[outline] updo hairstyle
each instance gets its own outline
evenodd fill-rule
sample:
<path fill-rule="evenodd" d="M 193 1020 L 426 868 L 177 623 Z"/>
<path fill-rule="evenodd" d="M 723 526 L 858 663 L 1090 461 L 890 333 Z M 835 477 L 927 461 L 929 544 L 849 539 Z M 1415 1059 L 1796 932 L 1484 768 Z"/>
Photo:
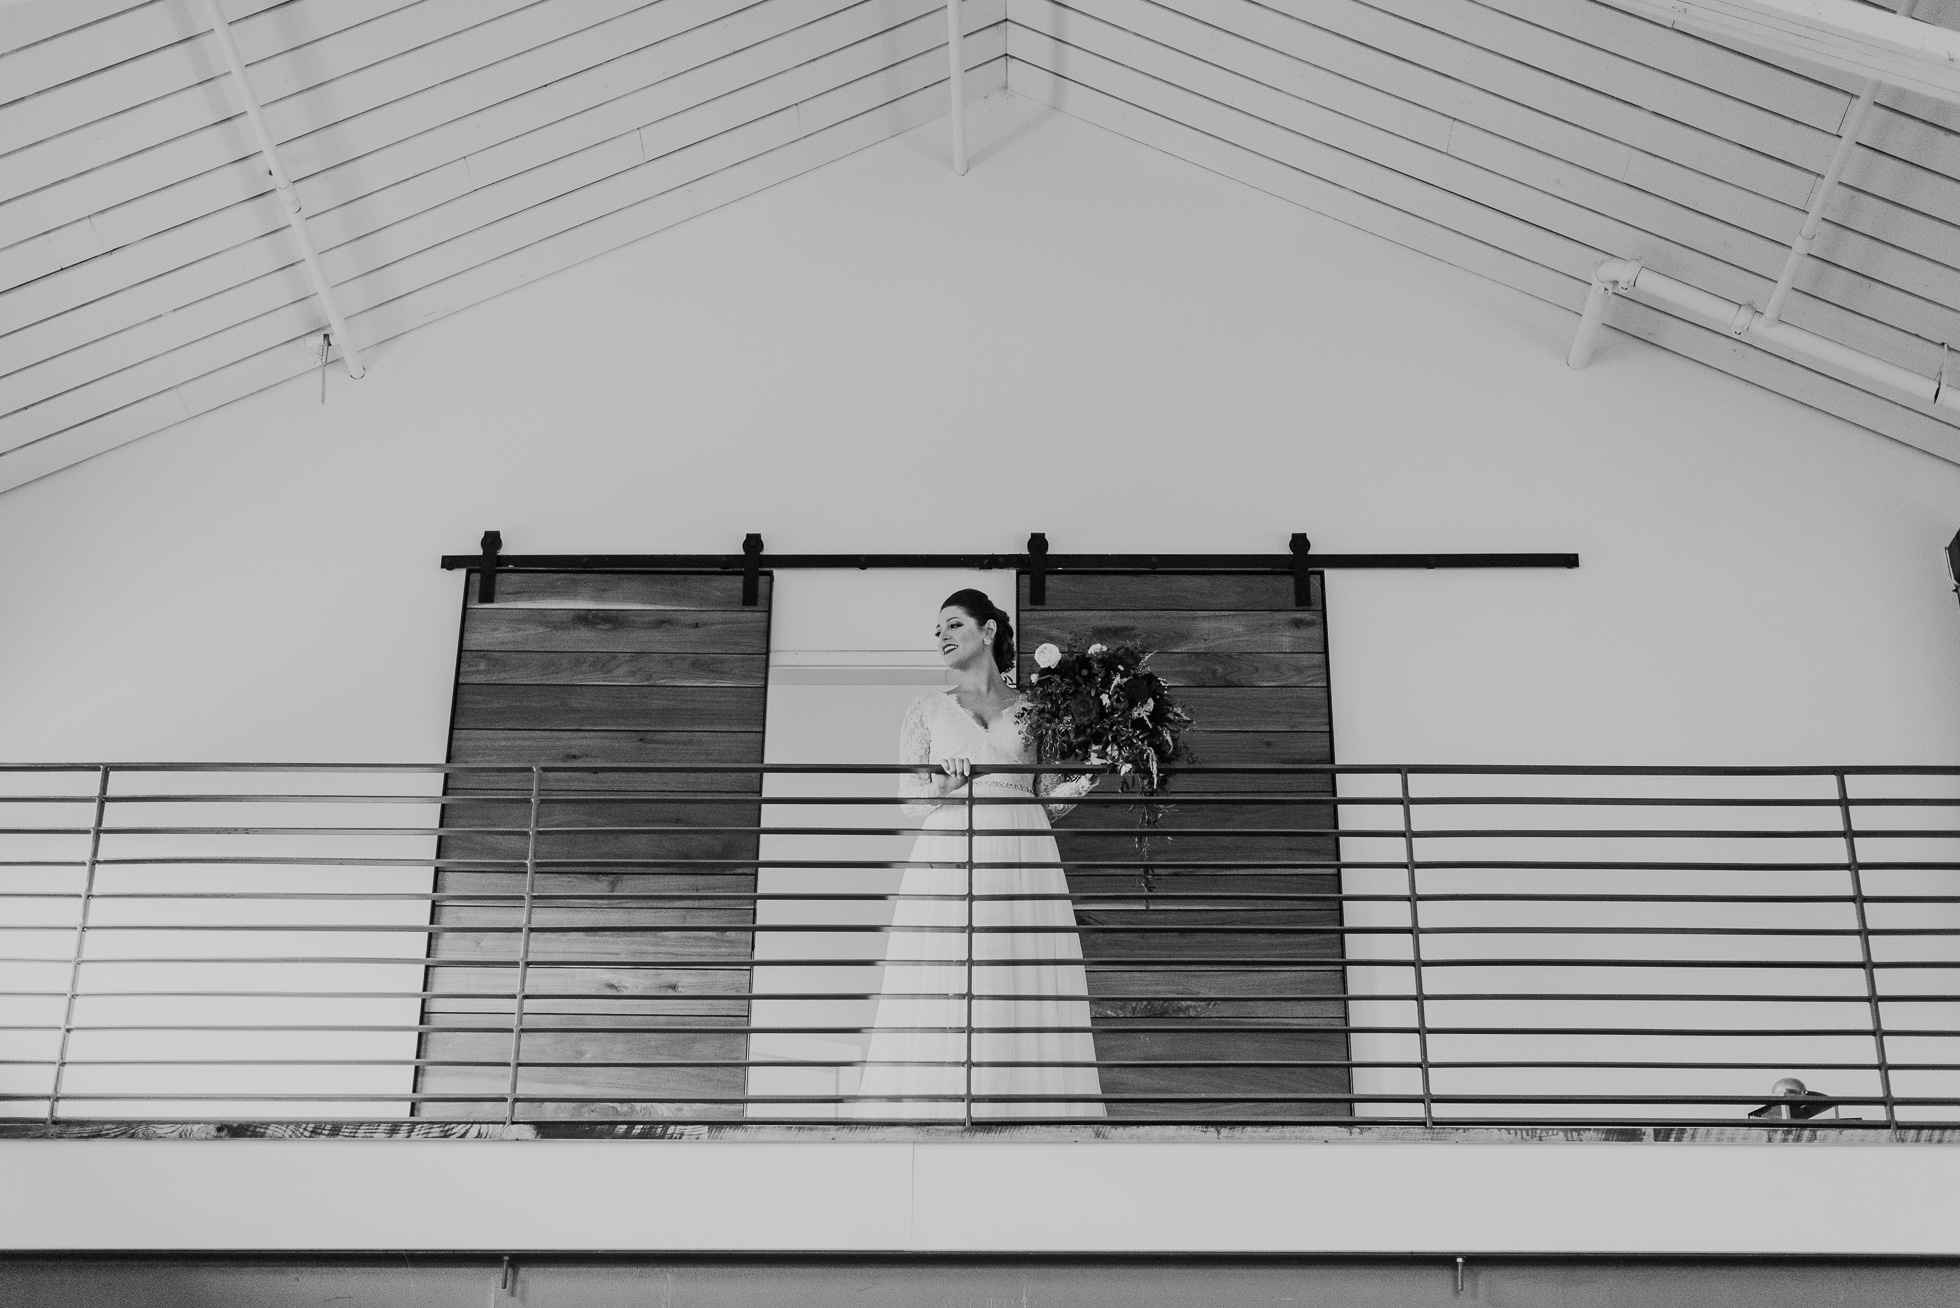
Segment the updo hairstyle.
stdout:
<path fill-rule="evenodd" d="M 1012 668 L 1016 659 L 1015 636 L 1011 619 L 1008 614 L 996 606 L 984 592 L 973 588 L 966 588 L 955 592 L 944 601 L 940 608 L 959 608 L 981 625 L 991 621 L 998 625 L 992 645 L 993 656 L 999 670 L 1005 672 Z"/>

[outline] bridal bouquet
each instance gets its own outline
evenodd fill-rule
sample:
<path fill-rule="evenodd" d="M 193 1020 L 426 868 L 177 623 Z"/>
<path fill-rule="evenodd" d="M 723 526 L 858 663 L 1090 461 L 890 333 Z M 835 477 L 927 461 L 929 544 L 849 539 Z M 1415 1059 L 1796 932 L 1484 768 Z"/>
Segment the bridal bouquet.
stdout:
<path fill-rule="evenodd" d="M 1160 824 L 1169 807 L 1154 801 L 1167 783 L 1162 769 L 1172 761 L 1190 757 L 1182 738 L 1193 722 L 1161 678 L 1147 668 L 1149 654 L 1133 643 L 1082 645 L 1072 638 L 1063 648 L 1047 642 L 1034 651 L 1035 667 L 1025 691 L 1024 732 L 1042 760 L 1079 760 L 1116 769 L 1121 790 L 1141 796 L 1143 832 L 1137 840 L 1147 862 L 1150 830 Z M 1150 868 L 1143 871 L 1146 889 L 1154 883 Z"/>

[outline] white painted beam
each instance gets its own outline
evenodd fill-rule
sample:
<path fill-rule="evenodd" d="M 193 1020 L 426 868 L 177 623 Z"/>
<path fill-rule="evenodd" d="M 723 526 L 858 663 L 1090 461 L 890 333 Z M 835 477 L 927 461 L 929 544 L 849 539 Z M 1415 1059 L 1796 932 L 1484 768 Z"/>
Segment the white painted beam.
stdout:
<path fill-rule="evenodd" d="M 954 175 L 964 175 L 968 168 L 965 110 L 962 0 L 946 0 L 947 49 L 949 73 L 948 77 L 952 164 Z"/>
<path fill-rule="evenodd" d="M 288 221 L 315 292 L 326 315 L 350 377 L 362 378 L 365 368 L 340 310 L 291 180 L 287 174 L 218 0 L 203 0 L 211 30 L 226 63 L 260 149 L 287 212 Z"/>
<path fill-rule="evenodd" d="M 1742 42 L 1954 103 L 1960 103 L 1960 33 L 1895 14 L 1888 14 L 1850 0 L 1607 0 L 1614 5 L 1668 24 Z"/>

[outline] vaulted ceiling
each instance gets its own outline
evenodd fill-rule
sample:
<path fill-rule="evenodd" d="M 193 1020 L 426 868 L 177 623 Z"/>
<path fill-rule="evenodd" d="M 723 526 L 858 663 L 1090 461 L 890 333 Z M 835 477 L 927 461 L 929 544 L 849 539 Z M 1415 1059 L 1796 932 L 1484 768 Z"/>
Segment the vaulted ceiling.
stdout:
<path fill-rule="evenodd" d="M 1010 90 L 1576 312 L 1601 259 L 1625 257 L 1728 300 L 1761 305 L 1774 284 L 1861 86 L 1860 78 L 1670 26 L 1597 0 L 964 0 L 966 96 Z M 368 346 L 929 121 L 948 109 L 943 0 L 222 0 L 357 348 Z M 0 10 L 0 491 L 320 366 L 324 315 L 198 0 L 19 0 Z M 1960 105 L 1890 88 L 1880 91 L 1783 316 L 1794 325 L 1932 378 L 1960 333 Z M 1960 414 L 1735 337 L 1714 325 L 1626 295 L 1610 305 L 1609 325 L 1958 462 Z M 1960 0 L 1918 0 L 1917 20 L 1960 28 Z"/>

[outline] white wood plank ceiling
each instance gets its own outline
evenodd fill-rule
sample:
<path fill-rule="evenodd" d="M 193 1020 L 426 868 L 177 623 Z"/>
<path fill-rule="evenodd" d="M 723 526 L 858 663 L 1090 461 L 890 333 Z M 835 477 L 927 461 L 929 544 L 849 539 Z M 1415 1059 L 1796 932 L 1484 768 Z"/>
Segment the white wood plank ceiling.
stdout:
<path fill-rule="evenodd" d="M 1009 87 L 1190 160 L 1576 311 L 1602 256 L 1629 258 L 1729 300 L 1764 304 L 1859 87 L 1859 80 L 1692 35 L 1590 0 L 1009 0 Z M 1960 324 L 1960 106 L 1882 89 L 1785 313 L 1787 322 L 1933 377 Z M 1625 297 L 1608 314 L 1612 325 L 1946 458 L 1960 461 L 1960 414 L 1859 386 Z M 1914 18 L 1960 27 L 1960 0 L 1920 0 Z"/>
<path fill-rule="evenodd" d="M 1857 79 L 1672 29 L 1594 0 L 964 0 L 968 98 L 1008 87 L 1199 164 L 1576 311 L 1602 258 L 1627 257 L 1724 298 L 1763 304 L 1858 89 Z M 947 111 L 941 0 L 224 0 L 224 7 L 360 349 L 896 134 Z M 318 366 L 324 320 L 214 43 L 194 0 L 59 0 L 0 10 L 0 491 Z M 1960 107 L 1891 89 L 1881 92 L 1784 317 L 1796 325 L 1932 377 L 1960 331 Z M 1609 324 L 1958 462 L 1960 414 L 1885 393 L 1622 296 Z M 1960 0 L 1920 0 L 1916 18 L 1960 28 Z"/>
<path fill-rule="evenodd" d="M 360 349 L 945 114 L 944 0 L 225 0 L 224 8 Z M 188 0 L 63 0 L 49 21 L 0 27 L 0 338 L 0 488 L 10 487 L 318 366 L 324 317 L 199 6 Z M 966 93 L 981 96 L 1004 84 L 1003 0 L 969 0 Z"/>

